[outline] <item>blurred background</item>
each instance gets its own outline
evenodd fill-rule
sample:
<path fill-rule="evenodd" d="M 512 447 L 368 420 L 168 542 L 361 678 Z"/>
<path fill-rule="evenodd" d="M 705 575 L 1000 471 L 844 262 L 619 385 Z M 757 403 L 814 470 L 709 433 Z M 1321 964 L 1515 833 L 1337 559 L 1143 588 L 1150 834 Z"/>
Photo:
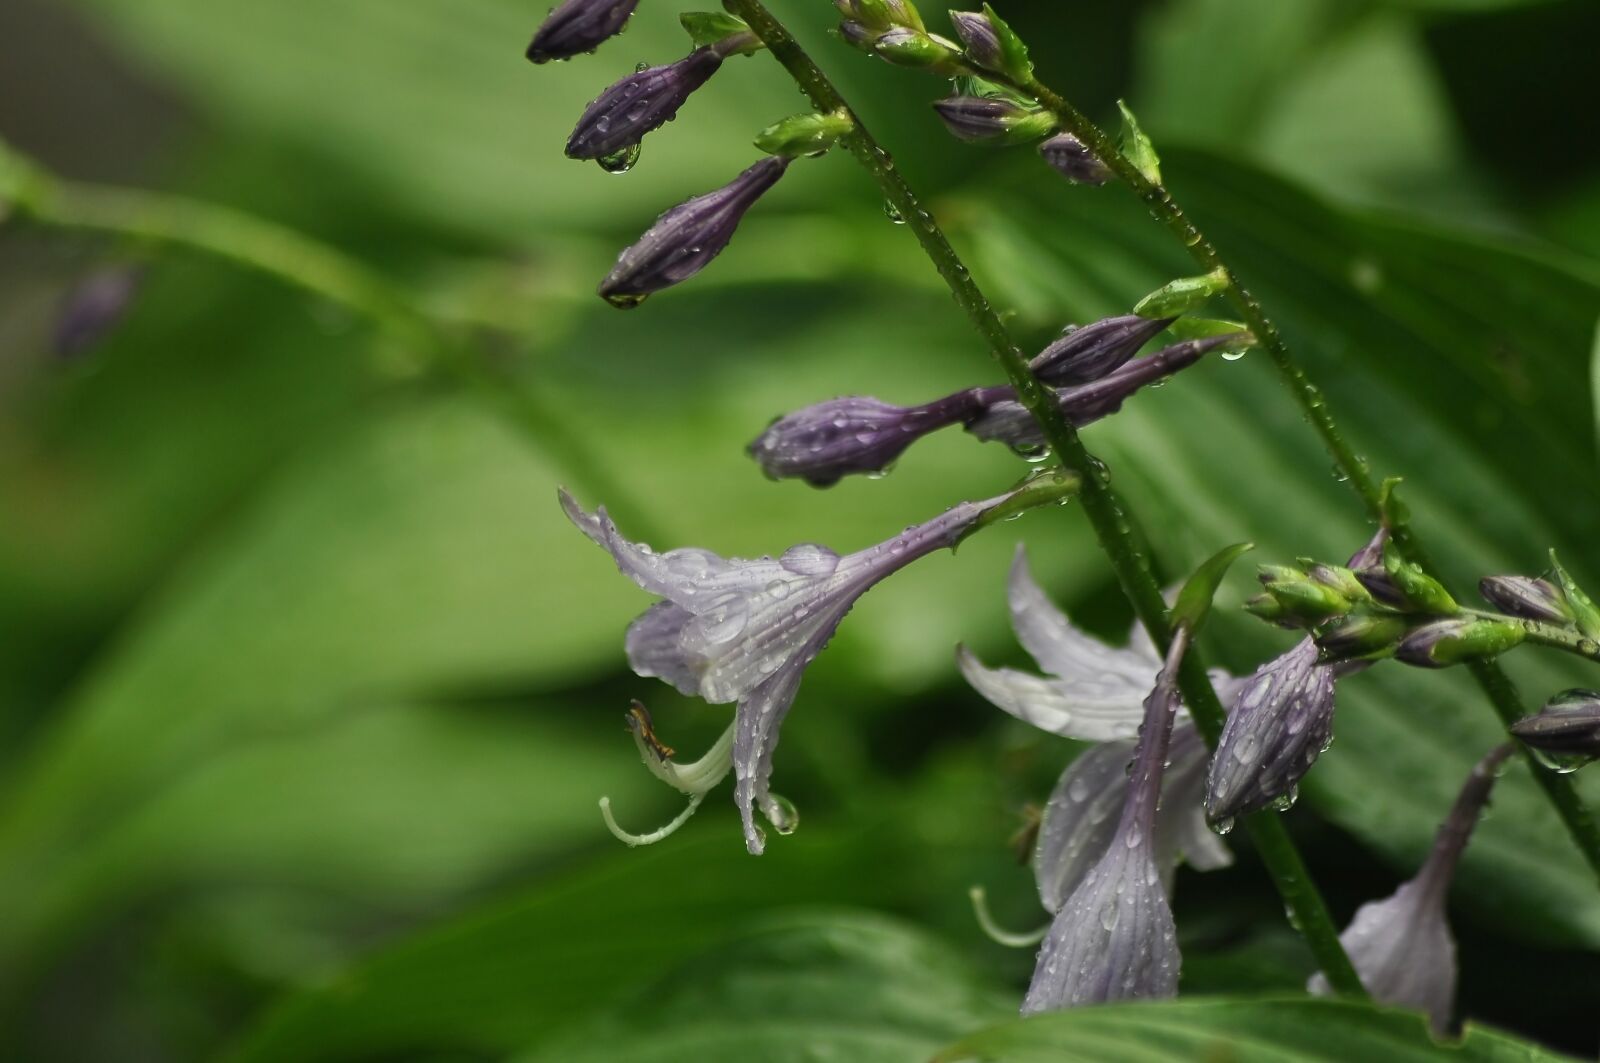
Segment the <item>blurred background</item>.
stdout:
<path fill-rule="evenodd" d="M 959 682 L 951 649 L 962 640 L 991 662 L 1024 663 L 1005 622 L 1003 577 L 1016 541 L 1075 619 L 1117 641 L 1130 619 L 1077 511 L 1035 513 L 908 570 L 864 599 L 806 678 L 777 757 L 775 786 L 801 808 L 801 831 L 747 857 L 725 791 L 669 842 L 630 852 L 605 833 L 594 802 L 609 793 L 623 825 L 644 831 L 676 814 L 678 798 L 640 768 L 621 713 L 644 698 L 665 741 L 690 755 L 719 734 L 727 715 L 626 671 L 621 632 L 649 601 L 560 515 L 555 486 L 607 506 L 634 537 L 749 556 L 812 540 L 852 551 L 1025 471 L 1007 450 L 947 432 L 913 448 L 890 477 L 823 490 L 765 480 L 741 450 L 777 414 L 840 393 L 913 403 L 1000 376 L 911 240 L 841 152 L 794 167 L 701 277 L 624 315 L 592 294 L 615 254 L 667 206 L 722 183 L 755 158 L 754 133 L 800 106 L 793 86 L 767 56 L 731 61 L 621 177 L 563 158 L 560 146 L 585 102 L 617 77 L 688 50 L 673 7 L 646 0 L 625 35 L 577 62 L 533 68 L 521 57 L 544 0 L 7 0 L 0 8 L 0 136 L 66 180 L 156 189 L 238 209 L 325 241 L 417 295 L 428 313 L 471 336 L 504 389 L 465 387 L 349 311 L 212 256 L 16 222 L 0 231 L 0 1055 L 30 1061 L 707 1058 L 684 1046 L 790 1027 L 797 1049 L 867 1023 L 915 1053 L 1013 1012 L 1032 962 L 977 932 L 965 890 L 981 882 L 1005 923 L 1027 928 L 1045 917 L 1007 841 L 1076 750 L 1004 718 Z M 1030 43 L 1044 79 L 1103 119 L 1126 97 L 1160 147 L 1169 184 L 1279 321 L 1376 475 L 1401 475 L 1419 528 L 1458 587 L 1491 572 L 1538 572 L 1551 545 L 1584 582 L 1600 578 L 1591 352 L 1600 302 L 1600 142 L 1593 135 L 1595 4 L 1504 0 L 1009 0 L 1002 12 Z M 1122 312 L 1186 261 L 1122 190 L 1070 187 L 1026 149 L 994 153 L 954 142 L 928 109 L 943 84 L 872 61 L 825 35 L 835 15 L 823 0 L 773 2 L 888 146 L 1031 350 L 1067 323 Z M 1370 530 L 1261 355 L 1202 364 L 1085 433 L 1132 504 L 1169 580 L 1226 542 L 1254 539 L 1260 561 L 1348 555 Z M 1337 738 L 1287 819 L 1340 921 L 1414 871 L 1462 777 L 1498 733 L 1490 708 L 1462 675 L 1382 667 L 1342 684 Z M 1600 894 L 1521 766 L 1512 768 L 1467 855 L 1452 901 L 1465 1013 L 1558 1048 L 1593 1053 Z M 1177 881 L 1185 993 L 1297 992 L 1313 967 L 1243 838 L 1234 868 Z M 102 338 L 66 354 L 53 337 L 63 299 L 104 271 L 135 282 L 126 312 Z M 1223 607 L 1205 638 L 1214 661 L 1245 671 L 1292 639 Z M 1529 650 L 1509 662 L 1530 702 L 1593 676 Z"/>

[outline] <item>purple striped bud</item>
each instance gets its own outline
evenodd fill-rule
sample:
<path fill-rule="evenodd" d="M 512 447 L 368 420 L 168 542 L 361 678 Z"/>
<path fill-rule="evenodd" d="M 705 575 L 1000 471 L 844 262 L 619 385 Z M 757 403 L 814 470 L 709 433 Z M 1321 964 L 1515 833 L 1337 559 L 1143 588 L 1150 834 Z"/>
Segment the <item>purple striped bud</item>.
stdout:
<path fill-rule="evenodd" d="M 639 0 L 566 0 L 548 15 L 537 31 L 526 52 L 527 58 L 537 64 L 555 60 L 564 60 L 593 50 L 621 30 L 637 6 Z"/>
<path fill-rule="evenodd" d="M 968 57 L 979 66 L 991 70 L 1004 70 L 1005 58 L 999 37 L 989 20 L 982 12 L 951 11 L 949 15 L 954 29 L 965 48 Z"/>
<path fill-rule="evenodd" d="M 839 35 L 846 43 L 862 51 L 871 52 L 879 36 L 879 32 L 858 21 L 846 19 L 837 26 Z"/>
<path fill-rule="evenodd" d="M 1176 318 L 1154 319 L 1128 315 L 1101 319 L 1085 326 L 1069 329 L 1031 361 L 1030 368 L 1041 381 L 1052 386 L 1086 384 L 1103 378 L 1123 365 L 1147 342 L 1171 324 Z"/>
<path fill-rule="evenodd" d="M 1571 689 L 1558 694 L 1547 703 L 1539 714 L 1523 718 L 1509 727 L 1510 732 L 1559 770 L 1569 771 L 1600 756 L 1600 692 L 1583 689 Z"/>
<path fill-rule="evenodd" d="M 901 407 L 867 397 L 844 397 L 816 404 L 777 419 L 747 449 L 771 479 L 800 478 L 817 487 L 831 486 L 844 476 L 856 473 L 881 474 L 914 442 L 927 433 L 971 417 L 981 409 L 978 393 L 970 389 L 921 406 Z"/>
<path fill-rule="evenodd" d="M 1488 577 L 1480 581 L 1479 587 L 1481 596 L 1503 614 L 1512 616 L 1564 625 L 1572 624 L 1573 613 L 1560 589 L 1544 579 L 1509 575 Z"/>
<path fill-rule="evenodd" d="M 610 273 L 599 287 L 599 294 L 614 306 L 631 309 L 651 293 L 676 285 L 699 272 L 727 246 L 745 212 L 785 173 L 791 159 L 770 155 L 745 170 L 726 186 L 686 201 L 662 214 L 637 242 L 622 251 Z"/>
<path fill-rule="evenodd" d="M 934 101 L 933 107 L 952 135 L 964 141 L 975 143 L 1008 144 L 1025 143 L 1047 134 L 1056 125 L 1054 116 L 1037 108 L 1029 108 L 1005 97 L 966 96 L 958 95 Z"/>
<path fill-rule="evenodd" d="M 1111 169 L 1098 159 L 1085 144 L 1069 133 L 1059 133 L 1039 145 L 1039 153 L 1052 168 L 1074 183 L 1097 185 L 1105 184 L 1113 175 Z"/>
<path fill-rule="evenodd" d="M 708 80 L 722 64 L 723 55 L 715 47 L 700 47 L 678 62 L 636 72 L 610 86 L 588 106 L 567 141 L 565 154 L 573 159 L 604 159 L 626 151 L 639 143 L 644 136 L 672 119 L 691 94 Z"/>
<path fill-rule="evenodd" d="M 70 359 L 83 355 L 107 338 L 123 319 L 136 296 L 142 280 L 142 273 L 138 268 L 126 265 L 113 265 L 95 270 L 79 281 L 67 292 L 59 308 L 55 326 L 53 348 L 59 356 Z"/>
<path fill-rule="evenodd" d="M 1419 667 L 1442 668 L 1471 659 L 1493 656 L 1512 648 L 1524 640 L 1526 633 L 1520 625 L 1509 621 L 1453 617 L 1426 623 L 1414 629 L 1402 639 L 1396 650 L 1396 659 Z"/>

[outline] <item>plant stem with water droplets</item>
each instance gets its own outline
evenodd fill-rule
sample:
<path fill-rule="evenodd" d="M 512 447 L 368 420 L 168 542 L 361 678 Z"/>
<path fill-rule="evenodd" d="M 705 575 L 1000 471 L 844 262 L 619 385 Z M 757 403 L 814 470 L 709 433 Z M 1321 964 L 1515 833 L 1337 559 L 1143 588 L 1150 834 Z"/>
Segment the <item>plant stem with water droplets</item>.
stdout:
<path fill-rule="evenodd" d="M 1123 506 L 1110 484 L 1105 465 L 1090 455 L 1054 400 L 1054 393 L 1034 376 L 1022 352 L 934 220 L 895 167 L 891 155 L 878 144 L 825 75 L 760 0 L 728 0 L 733 11 L 746 21 L 821 113 L 840 111 L 850 115 L 854 127 L 843 143 L 876 181 L 888 204 L 905 221 L 951 291 L 955 300 L 986 342 L 1062 464 L 1082 477 L 1081 497 L 1086 514 L 1129 602 L 1156 644 L 1164 649 L 1170 645 L 1171 630 L 1161 589 L 1138 545 Z M 1350 996 L 1366 995 L 1339 941 L 1337 931 L 1292 839 L 1275 813 L 1261 813 L 1246 818 L 1244 822 L 1295 923 L 1335 990 Z M 1198 653 L 1190 652 L 1180 672 L 1180 686 L 1190 713 L 1210 746 L 1214 747 L 1226 714 Z"/>

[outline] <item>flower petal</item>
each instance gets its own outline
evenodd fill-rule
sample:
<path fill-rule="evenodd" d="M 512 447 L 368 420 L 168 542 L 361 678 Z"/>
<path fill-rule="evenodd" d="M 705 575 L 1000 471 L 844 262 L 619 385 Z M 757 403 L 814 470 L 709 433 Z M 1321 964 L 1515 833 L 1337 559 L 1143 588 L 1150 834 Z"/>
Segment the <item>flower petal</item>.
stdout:
<path fill-rule="evenodd" d="M 1448 1028 L 1454 999 L 1457 973 L 1456 951 L 1442 903 L 1436 903 L 1420 879 L 1406 882 L 1390 897 L 1362 905 L 1339 938 L 1369 994 L 1382 1003 L 1413 1008 L 1426 1012 L 1435 1031 L 1442 1032 Z M 1307 990 L 1317 995 L 1331 995 L 1331 987 L 1320 972 L 1309 980 Z"/>
<path fill-rule="evenodd" d="M 640 676 L 661 678 L 685 695 L 694 695 L 699 691 L 700 678 L 684 657 L 680 641 L 685 626 L 694 616 L 672 601 L 662 601 L 656 603 L 629 626 L 626 637 L 626 652 L 633 671 Z"/>
<path fill-rule="evenodd" d="M 1142 718 L 1141 698 L 1118 688 L 1097 687 L 1067 679 L 1048 679 L 1007 668 L 991 669 L 984 665 L 964 646 L 956 647 L 959 670 L 975 690 L 996 707 L 1046 732 L 1087 741 L 1104 742 L 1133 736 Z"/>
<path fill-rule="evenodd" d="M 1046 910 L 1056 914 L 1090 870 L 1104 855 L 1116 829 L 1128 788 L 1128 769 L 1133 757 L 1135 742 L 1131 739 L 1101 743 L 1083 752 L 1069 764 L 1050 796 L 1041 819 L 1038 839 L 1032 862 L 1041 901 Z"/>
<path fill-rule="evenodd" d="M 781 724 L 792 705 L 804 671 L 804 663 L 800 662 L 784 667 L 740 702 L 736 711 L 733 762 L 736 781 L 735 800 L 740 811 L 748 852 L 759 855 L 764 849 L 764 833 L 755 821 L 755 811 L 764 805 L 769 793 L 768 786 L 772 770 L 772 756 L 778 742 Z"/>

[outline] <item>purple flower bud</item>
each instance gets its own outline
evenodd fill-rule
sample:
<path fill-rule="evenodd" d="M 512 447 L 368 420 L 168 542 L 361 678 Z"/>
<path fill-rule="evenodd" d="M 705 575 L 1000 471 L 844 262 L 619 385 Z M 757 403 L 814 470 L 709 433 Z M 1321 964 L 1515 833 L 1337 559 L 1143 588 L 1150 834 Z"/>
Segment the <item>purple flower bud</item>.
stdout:
<path fill-rule="evenodd" d="M 1113 176 L 1113 172 L 1091 152 L 1089 148 L 1074 136 L 1067 133 L 1059 133 L 1039 145 L 1039 152 L 1048 164 L 1069 180 L 1081 184 L 1100 185 L 1105 183 Z"/>
<path fill-rule="evenodd" d="M 598 289 L 602 297 L 620 309 L 635 306 L 648 295 L 679 283 L 699 272 L 727 246 L 746 210 L 784 174 L 791 160 L 783 157 L 767 157 L 750 167 L 724 187 L 686 201 L 662 214 L 637 242 L 622 251 L 615 265 Z"/>
<path fill-rule="evenodd" d="M 870 28 L 861 22 L 850 19 L 846 19 L 839 24 L 838 31 L 840 36 L 846 43 L 863 51 L 871 52 L 881 32 Z"/>
<path fill-rule="evenodd" d="M 1509 728 L 1510 732 L 1535 751 L 1558 759 L 1557 768 L 1568 770 L 1600 755 L 1600 692 L 1583 689 L 1572 689 L 1561 693 L 1547 702 L 1540 713 L 1518 721 Z"/>
<path fill-rule="evenodd" d="M 1565 625 L 1572 623 L 1573 613 L 1560 589 L 1544 579 L 1509 575 L 1488 577 L 1480 581 L 1480 595 L 1499 611 L 1510 616 Z"/>
<path fill-rule="evenodd" d="M 959 139 L 973 143 L 990 142 L 1011 143 L 1024 142 L 1045 134 L 1054 126 L 1055 119 L 1048 112 L 1024 106 L 1012 100 L 1001 97 L 958 95 L 934 101 L 933 107 L 950 132 Z"/>
<path fill-rule="evenodd" d="M 639 143 L 644 136 L 672 119 L 691 94 L 708 80 L 722 64 L 723 57 L 715 47 L 700 47 L 678 62 L 636 72 L 608 87 L 583 113 L 567 142 L 565 152 L 568 157 L 576 159 L 602 159 L 619 153 Z"/>
<path fill-rule="evenodd" d="M 593 50 L 621 30 L 637 6 L 639 0 L 566 0 L 549 14 L 537 31 L 526 52 L 527 58 L 536 64 L 565 59 Z"/>
<path fill-rule="evenodd" d="M 1076 427 L 1081 427 L 1117 411 L 1125 400 L 1139 389 L 1169 376 L 1196 363 L 1207 352 L 1232 341 L 1234 336 L 1222 335 L 1186 341 L 1163 349 L 1147 357 L 1131 361 L 1101 379 L 1057 392 L 1059 405 L 1066 418 Z M 982 389 L 990 396 L 985 413 L 968 424 L 967 429 L 981 439 L 1001 441 L 1013 447 L 1036 447 L 1045 442 L 1036 422 L 1009 389 Z"/>
<path fill-rule="evenodd" d="M 978 65 L 989 70 L 1004 70 L 1005 57 L 998 35 L 985 14 L 981 12 L 951 11 L 949 15 L 956 33 L 965 47 L 967 55 Z"/>
<path fill-rule="evenodd" d="M 1174 322 L 1176 318 L 1150 319 L 1132 315 L 1102 319 L 1082 327 L 1069 330 L 1045 348 L 1030 364 L 1035 375 L 1043 382 L 1053 386 L 1085 384 L 1101 379 L 1122 366 L 1147 342 Z"/>
<path fill-rule="evenodd" d="M 1514 647 L 1525 638 L 1526 633 L 1520 625 L 1509 621 L 1463 617 L 1452 617 L 1427 623 L 1415 628 L 1400 641 L 1395 653 L 1396 659 L 1418 667 L 1443 668 L 1466 660 L 1496 655 Z"/>
<path fill-rule="evenodd" d="M 1491 751 L 1471 771 L 1444 823 L 1439 827 L 1431 853 L 1415 877 L 1402 884 L 1392 896 L 1360 907 L 1340 940 L 1365 988 L 1378 1003 L 1414 1008 L 1426 1014 L 1434 1031 L 1443 1036 L 1449 1029 L 1457 976 L 1456 948 L 1446 917 L 1446 900 L 1456 866 L 1493 787 L 1500 767 L 1512 750 L 1508 744 Z M 1309 993 L 1331 995 L 1331 986 L 1320 972 L 1307 982 Z"/>
<path fill-rule="evenodd" d="M 67 292 L 59 308 L 54 333 L 54 351 L 63 358 L 73 358 L 83 355 L 104 340 L 123 319 L 139 289 L 142 279 L 141 269 L 126 265 L 115 265 L 98 269 L 84 277 Z"/>
<path fill-rule="evenodd" d="M 1210 766 L 1205 804 L 1207 817 L 1220 828 L 1240 815 L 1292 800 L 1296 787 L 1331 740 L 1335 701 L 1334 695 L 1335 671 L 1319 663 L 1317 646 L 1309 637 L 1278 657 L 1262 665 L 1240 687 L 1231 700 L 1229 713 Z"/>
<path fill-rule="evenodd" d="M 971 417 L 980 409 L 976 391 L 964 391 L 922 406 L 901 407 L 867 397 L 846 397 L 815 404 L 776 420 L 747 449 L 772 479 L 801 478 L 816 487 L 830 486 L 844 476 L 855 473 L 879 473 L 887 469 L 909 445 L 927 433 Z"/>

